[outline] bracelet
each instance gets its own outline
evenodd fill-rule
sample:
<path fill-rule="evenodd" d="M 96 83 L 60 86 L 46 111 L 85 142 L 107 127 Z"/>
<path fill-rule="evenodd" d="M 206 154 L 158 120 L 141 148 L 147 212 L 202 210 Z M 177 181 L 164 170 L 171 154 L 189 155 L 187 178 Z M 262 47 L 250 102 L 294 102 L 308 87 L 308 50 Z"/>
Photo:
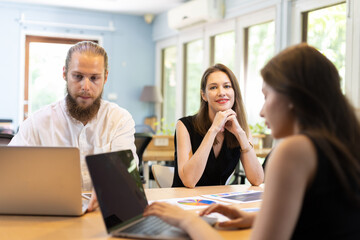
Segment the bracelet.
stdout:
<path fill-rule="evenodd" d="M 245 153 L 246 153 L 253 149 L 253 145 L 249 140 L 249 145 L 251 146 L 245 149 L 241 149 L 240 152 Z"/>

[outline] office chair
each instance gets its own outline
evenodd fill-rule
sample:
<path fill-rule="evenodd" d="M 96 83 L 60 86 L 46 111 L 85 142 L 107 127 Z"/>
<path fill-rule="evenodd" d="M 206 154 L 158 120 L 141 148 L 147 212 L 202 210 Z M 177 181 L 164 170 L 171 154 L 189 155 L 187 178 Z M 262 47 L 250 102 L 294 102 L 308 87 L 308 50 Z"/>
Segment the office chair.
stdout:
<path fill-rule="evenodd" d="M 159 188 L 168 188 L 172 186 L 174 174 L 174 167 L 159 165 L 152 165 L 151 169 L 155 180 Z"/>
<path fill-rule="evenodd" d="M 241 161 L 239 161 L 235 168 L 235 169 L 232 175 L 233 177 L 229 176 L 232 178 L 226 180 L 226 185 L 237 184 L 245 184 L 246 177 L 245 172 L 241 164 Z"/>
<path fill-rule="evenodd" d="M 268 159 L 269 158 L 272 151 L 270 151 L 267 156 L 266 156 L 262 165 L 264 171 L 265 173 L 265 170 Z"/>
<path fill-rule="evenodd" d="M 12 134 L 4 133 L 0 133 L 0 145 L 8 145 L 9 141 L 10 142 L 14 135 Z"/>
<path fill-rule="evenodd" d="M 225 185 L 228 185 L 237 184 L 236 179 L 237 181 L 235 173 L 236 170 L 234 170 L 234 171 L 228 178 L 225 183 Z"/>
<path fill-rule="evenodd" d="M 136 153 L 139 159 L 139 171 L 143 185 L 145 182 L 143 174 L 143 164 L 142 157 L 145 150 L 148 145 L 152 139 L 152 133 L 148 133 L 142 132 L 144 133 L 135 133 L 135 137 Z"/>

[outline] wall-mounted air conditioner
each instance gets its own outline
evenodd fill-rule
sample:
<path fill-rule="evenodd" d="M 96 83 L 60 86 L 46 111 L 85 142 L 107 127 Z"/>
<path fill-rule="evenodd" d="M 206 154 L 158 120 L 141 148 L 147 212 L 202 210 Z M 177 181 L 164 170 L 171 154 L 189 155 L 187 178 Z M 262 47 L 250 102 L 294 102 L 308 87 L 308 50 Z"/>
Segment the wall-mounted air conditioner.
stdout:
<path fill-rule="evenodd" d="M 197 24 L 207 22 L 218 20 L 223 18 L 225 9 L 225 5 L 224 0 L 192 0 L 181 5 L 173 9 L 168 12 L 168 23 L 170 28 L 176 29 L 180 29 Z"/>

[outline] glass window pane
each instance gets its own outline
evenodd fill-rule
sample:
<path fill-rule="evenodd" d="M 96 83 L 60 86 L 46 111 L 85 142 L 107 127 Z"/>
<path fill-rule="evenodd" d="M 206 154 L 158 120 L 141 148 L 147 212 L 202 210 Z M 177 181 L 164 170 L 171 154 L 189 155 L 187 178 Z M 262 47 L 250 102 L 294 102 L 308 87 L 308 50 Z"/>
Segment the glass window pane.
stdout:
<path fill-rule="evenodd" d="M 308 15 L 307 38 L 307 43 L 314 46 L 328 58 L 334 63 L 338 70 L 342 80 L 341 85 L 344 92 L 345 86 L 345 59 L 346 37 L 346 3 L 341 4 L 325 8 L 309 12 Z"/>
<path fill-rule="evenodd" d="M 170 47 L 163 50 L 163 93 L 164 99 L 162 108 L 163 114 L 162 116 L 163 120 L 163 129 L 168 129 L 172 134 L 175 130 L 175 126 L 176 118 L 175 120 L 176 98 L 176 63 L 177 51 L 176 47 Z"/>
<path fill-rule="evenodd" d="M 264 98 L 262 92 L 262 83 L 263 81 L 260 72 L 261 69 L 274 54 L 275 50 L 275 25 L 273 21 L 249 27 L 248 32 L 247 46 L 248 46 L 247 52 L 246 73 L 246 78 L 245 101 L 246 109 L 248 116 L 248 120 L 249 124 L 254 124 L 263 121 L 259 114 L 261 109 L 264 102 Z"/>
<path fill-rule="evenodd" d="M 224 33 L 214 36 L 214 64 L 219 63 L 221 63 L 225 65 L 233 71 L 234 71 L 235 48 L 235 35 L 234 30 L 230 32 Z"/>
<path fill-rule="evenodd" d="M 61 44 L 49 43 L 31 42 L 29 49 L 29 112 L 30 114 L 36 111 L 42 107 L 61 99 L 65 96 L 66 88 L 66 83 L 63 78 L 63 67 L 65 64 L 65 60 L 68 49 L 73 45 L 69 44 Z"/>
<path fill-rule="evenodd" d="M 186 44 L 185 48 L 186 54 L 186 68 L 185 79 L 186 83 L 185 84 L 186 88 L 185 93 L 185 115 L 192 115 L 196 113 L 199 109 L 200 103 L 200 85 L 202 73 L 203 53 L 203 40 L 197 40 Z"/>

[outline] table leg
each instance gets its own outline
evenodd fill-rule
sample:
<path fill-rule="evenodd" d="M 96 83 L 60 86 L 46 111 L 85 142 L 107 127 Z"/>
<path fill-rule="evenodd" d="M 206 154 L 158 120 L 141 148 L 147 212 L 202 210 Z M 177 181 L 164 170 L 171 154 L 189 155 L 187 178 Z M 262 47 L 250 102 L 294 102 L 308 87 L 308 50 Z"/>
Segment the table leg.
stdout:
<path fill-rule="evenodd" d="M 145 184 L 145 188 L 149 188 L 150 185 L 148 184 L 150 184 L 149 179 L 149 168 L 148 161 L 144 161 L 143 164 L 143 169 Z"/>

